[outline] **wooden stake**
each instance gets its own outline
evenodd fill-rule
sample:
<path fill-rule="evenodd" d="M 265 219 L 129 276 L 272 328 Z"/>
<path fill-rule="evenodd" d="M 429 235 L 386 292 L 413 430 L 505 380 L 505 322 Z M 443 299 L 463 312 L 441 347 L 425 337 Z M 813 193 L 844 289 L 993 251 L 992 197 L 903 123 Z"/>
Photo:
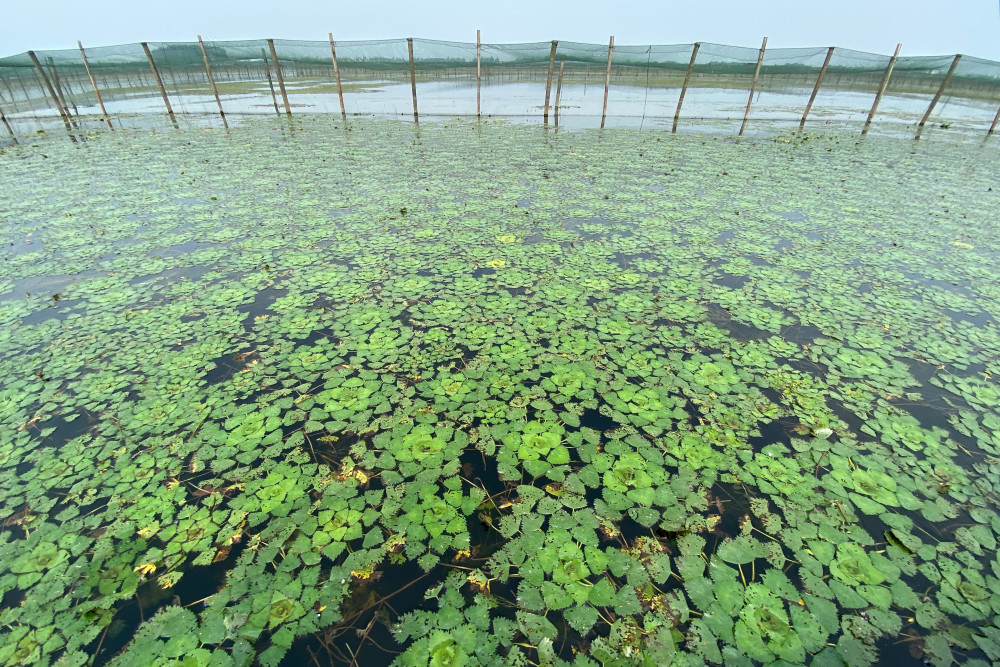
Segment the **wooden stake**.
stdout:
<path fill-rule="evenodd" d="M 821 69 L 816 83 L 801 119 L 799 129 L 802 130 L 807 117 L 810 111 L 821 85 L 835 49 L 835 47 L 829 47 L 826 57 Z"/>
<path fill-rule="evenodd" d="M 277 78 L 285 109 L 287 115 L 291 115 L 290 105 L 288 99 L 287 94 L 282 75 L 274 44 L 273 39 L 267 39 L 271 55 L 275 69 L 275 74 Z"/>
<path fill-rule="evenodd" d="M 276 115 L 280 115 L 272 78 L 271 75 L 268 57 L 263 47 L 261 50 L 262 54 L 262 58 L 265 68 L 266 75 L 269 86 Z"/>
<path fill-rule="evenodd" d="M 683 83 L 673 121 L 672 133 L 676 133 L 679 118 L 683 102 L 692 73 L 695 62 L 700 46 L 700 42 L 696 42 L 693 47 L 687 71 Z"/>
<path fill-rule="evenodd" d="M 16 146 L 19 143 L 3 111 L 2 107 L 0 107 L 0 120 L 6 128 Z"/>
<path fill-rule="evenodd" d="M 229 129 L 228 123 L 222 106 L 220 97 L 212 73 L 204 44 L 201 35 L 197 36 L 206 71 L 211 88 L 216 100 L 219 109 L 220 115 L 226 129 Z"/>
<path fill-rule="evenodd" d="M 161 78 L 152 56 L 149 48 L 147 42 L 140 42 L 147 57 L 148 61 L 164 102 L 169 116 L 175 128 L 179 129 L 171 106 Z"/>
<path fill-rule="evenodd" d="M 554 109 L 555 122 L 557 126 L 558 124 L 559 110 L 563 77 L 563 72 L 565 61 L 561 59 L 557 83 L 557 88 Z"/>
<path fill-rule="evenodd" d="M 481 116 L 481 33 L 479 29 L 477 29 L 477 48 L 476 52 L 477 56 L 477 118 Z"/>
<path fill-rule="evenodd" d="M 759 51 L 758 59 L 755 70 L 751 86 L 748 100 L 743 120 L 738 136 L 742 136 L 747 123 L 755 89 L 758 79 L 763 57 L 766 49 L 767 37 L 765 36 L 763 40 L 762 45 Z"/>
<path fill-rule="evenodd" d="M 552 77 L 554 65 L 554 60 L 558 44 L 558 40 L 553 40 L 551 43 L 550 58 L 548 68 L 547 79 L 545 93 L 545 98 L 543 112 L 543 122 L 547 123 L 548 121 L 550 96 Z"/>
<path fill-rule="evenodd" d="M 613 34 L 610 38 L 607 64 L 603 108 L 602 113 L 601 128 L 603 129 L 605 125 L 606 111 L 609 91 L 610 77 L 614 40 Z"/>
<path fill-rule="evenodd" d="M 81 41 L 78 40 L 78 45 L 83 61 L 88 76 L 105 120 L 111 130 L 114 131 L 113 125 L 107 112 L 99 89 L 98 88 L 94 77 L 89 66 L 89 62 L 85 51 Z"/>
<path fill-rule="evenodd" d="M 417 96 L 415 76 L 415 67 L 413 49 L 413 38 L 407 38 L 408 46 L 410 72 L 414 122 L 418 120 L 418 115 Z"/>
<path fill-rule="evenodd" d="M 67 114 L 60 103 L 59 99 L 51 83 L 45 73 L 37 57 L 33 51 L 29 50 L 27 53 L 32 61 L 42 81 L 64 122 L 67 132 L 72 132 L 72 127 Z"/>
<path fill-rule="evenodd" d="M 875 115 L 880 101 L 886 89 L 893 69 L 899 54 L 901 48 L 901 44 L 897 44 L 895 51 L 890 60 L 875 98 L 870 112 L 862 130 L 862 135 L 866 135 L 869 129 L 871 123 Z"/>
<path fill-rule="evenodd" d="M 957 54 L 952 62 L 940 87 L 931 102 L 927 110 L 918 125 L 918 131 L 917 136 L 919 139 L 920 131 L 927 121 L 933 110 L 943 94 L 955 71 L 962 57 L 962 54 Z"/>
<path fill-rule="evenodd" d="M 346 113 L 343 95 L 341 79 L 338 66 L 335 50 L 335 44 L 331 33 L 328 33 L 331 51 L 331 53 L 339 100 L 342 115 L 346 120 Z"/>

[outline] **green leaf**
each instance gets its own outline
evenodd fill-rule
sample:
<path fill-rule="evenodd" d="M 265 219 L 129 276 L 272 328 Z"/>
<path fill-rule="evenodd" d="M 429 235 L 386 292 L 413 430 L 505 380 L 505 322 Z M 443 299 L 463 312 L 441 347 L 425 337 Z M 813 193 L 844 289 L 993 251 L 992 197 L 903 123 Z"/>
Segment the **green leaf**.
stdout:
<path fill-rule="evenodd" d="M 616 595 L 616 591 L 610 581 L 605 578 L 601 578 L 592 587 L 588 595 L 588 601 L 595 606 L 611 606 L 615 601 Z"/>
<path fill-rule="evenodd" d="M 586 634 L 596 622 L 599 617 L 597 610 L 592 607 L 584 605 L 576 605 L 566 610 L 565 615 L 566 619 L 574 629 L 582 634 Z"/>
<path fill-rule="evenodd" d="M 762 558 L 766 556 L 767 552 L 763 544 L 756 540 L 747 536 L 742 535 L 732 539 L 728 539 L 722 542 L 716 550 L 716 554 L 725 561 L 736 564 L 746 564 L 751 562 L 758 558 Z"/>

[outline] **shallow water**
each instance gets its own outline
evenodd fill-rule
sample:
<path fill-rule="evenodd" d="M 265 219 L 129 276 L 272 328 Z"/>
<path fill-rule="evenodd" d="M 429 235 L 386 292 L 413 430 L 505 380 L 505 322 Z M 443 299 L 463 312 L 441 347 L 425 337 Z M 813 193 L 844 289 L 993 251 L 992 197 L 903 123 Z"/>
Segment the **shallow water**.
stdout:
<path fill-rule="evenodd" d="M 680 89 L 616 84 L 609 89 L 606 127 L 637 129 L 672 129 Z M 736 134 L 747 106 L 747 89 L 690 87 L 686 95 L 677 129 L 686 132 L 712 130 Z M 546 88 L 543 82 L 487 83 L 482 88 L 481 114 L 488 118 L 502 118 L 530 124 L 542 123 Z M 870 110 L 874 94 L 862 92 L 820 89 L 805 128 L 812 132 L 862 128 Z M 413 117 L 410 83 L 354 82 L 344 93 L 345 108 L 351 116 Z M 746 133 L 772 133 L 797 126 L 812 89 L 761 90 L 755 94 Z M 418 82 L 418 106 L 421 118 L 476 116 L 476 87 L 465 80 Z M 984 136 L 996 111 L 996 102 L 945 97 L 936 107 L 927 132 L 946 124 L 951 134 L 968 133 Z M 603 85 L 573 83 L 562 86 L 558 124 L 571 130 L 600 127 L 604 93 Z M 889 93 L 882 98 L 872 129 L 873 133 L 900 134 L 913 133 L 931 99 L 922 95 Z M 106 101 L 107 112 L 124 126 L 132 128 L 137 121 L 154 126 L 169 125 L 162 99 L 156 89 L 132 91 L 127 97 Z M 339 114 L 339 99 L 327 81 L 290 82 L 286 87 L 293 114 Z M 222 95 L 223 110 L 234 120 L 247 115 L 274 115 L 274 101 L 266 84 L 247 85 L 237 94 Z M 218 106 L 210 92 L 195 94 L 170 92 L 171 106 L 183 118 L 188 115 L 202 123 L 218 124 Z M 7 114 L 17 134 L 27 135 L 39 127 L 57 130 L 58 112 L 52 109 Z M 97 127 L 101 113 L 96 103 L 78 105 L 79 115 L 99 119 L 87 123 Z M 550 95 L 550 122 L 555 123 L 555 90 Z M 281 113 L 285 110 L 279 93 L 275 101 Z"/>

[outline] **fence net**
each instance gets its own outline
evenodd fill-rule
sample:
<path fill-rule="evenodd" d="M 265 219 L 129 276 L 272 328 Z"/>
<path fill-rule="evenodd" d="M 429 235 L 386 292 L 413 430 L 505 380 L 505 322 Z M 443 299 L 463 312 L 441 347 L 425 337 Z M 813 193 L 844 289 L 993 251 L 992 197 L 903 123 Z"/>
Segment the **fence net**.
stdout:
<path fill-rule="evenodd" d="M 477 53 L 477 44 L 419 39 L 364 41 L 244 40 L 193 42 L 168 42 L 30 52 L 0 59 L 0 108 L 12 135 L 25 135 L 51 126 L 88 127 L 105 122 L 127 127 L 163 123 L 169 106 L 172 122 L 206 122 L 222 108 L 228 118 L 251 114 L 341 113 L 341 95 L 346 114 L 413 116 L 415 87 L 420 116 L 476 115 L 510 117 L 591 127 L 599 117 L 609 126 L 695 128 L 710 123 L 720 127 L 742 126 L 749 97 L 752 124 L 800 122 L 811 97 L 808 123 L 865 122 L 885 81 L 876 126 L 903 126 L 921 121 L 935 97 L 939 97 L 929 122 L 945 128 L 954 124 L 977 130 L 990 129 L 1000 97 L 1000 63 L 967 56 L 889 56 L 829 47 L 760 49 L 706 43 L 675 45 L 614 45 L 600 45 L 564 41 L 514 44 L 482 44 Z"/>

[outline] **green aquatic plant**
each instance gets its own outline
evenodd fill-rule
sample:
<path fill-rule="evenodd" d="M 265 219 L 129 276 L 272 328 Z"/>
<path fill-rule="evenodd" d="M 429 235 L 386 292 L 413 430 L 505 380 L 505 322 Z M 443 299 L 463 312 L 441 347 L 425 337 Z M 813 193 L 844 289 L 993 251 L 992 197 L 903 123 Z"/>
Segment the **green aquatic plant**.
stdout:
<path fill-rule="evenodd" d="M 422 461 L 429 456 L 443 452 L 446 444 L 443 438 L 435 435 L 432 427 L 428 425 L 420 425 L 406 435 L 396 444 L 390 444 L 389 451 L 399 461 Z"/>
<path fill-rule="evenodd" d="M 999 656 L 997 567 L 998 348 L 993 147 L 869 137 L 860 144 L 832 135 L 741 140 L 622 131 L 552 133 L 493 121 L 411 125 L 351 118 L 346 125 L 297 115 L 294 125 L 247 119 L 229 133 L 80 132 L 87 141 L 64 145 L 48 136 L 0 154 L 0 198 L 5 213 L 0 318 L 0 662 L 7 664 L 290 664 L 311 652 L 331 662 L 387 662 L 381 648 L 398 651 L 397 664 L 869 664 L 884 658 L 883 647 L 902 641 L 923 661 L 980 665 Z M 276 189 L 258 165 L 287 176 Z"/>

